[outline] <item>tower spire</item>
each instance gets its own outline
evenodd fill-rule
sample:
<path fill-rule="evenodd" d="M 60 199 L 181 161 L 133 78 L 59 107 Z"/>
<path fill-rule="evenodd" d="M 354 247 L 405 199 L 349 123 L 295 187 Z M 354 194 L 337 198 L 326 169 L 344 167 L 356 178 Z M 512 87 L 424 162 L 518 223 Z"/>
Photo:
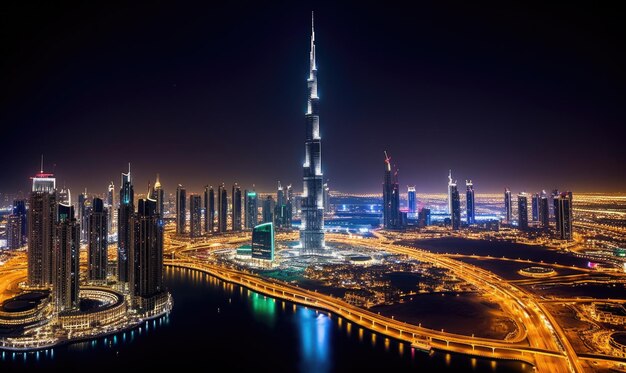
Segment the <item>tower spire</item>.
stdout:
<path fill-rule="evenodd" d="M 45 155 L 41 154 L 41 162 L 40 173 L 43 174 L 44 164 L 44 156 Z"/>
<path fill-rule="evenodd" d="M 315 42 L 314 21 L 314 13 L 312 10 L 312 23 L 311 40 L 310 61 L 310 68 L 311 72 L 318 69 L 316 67 L 315 48 Z"/>

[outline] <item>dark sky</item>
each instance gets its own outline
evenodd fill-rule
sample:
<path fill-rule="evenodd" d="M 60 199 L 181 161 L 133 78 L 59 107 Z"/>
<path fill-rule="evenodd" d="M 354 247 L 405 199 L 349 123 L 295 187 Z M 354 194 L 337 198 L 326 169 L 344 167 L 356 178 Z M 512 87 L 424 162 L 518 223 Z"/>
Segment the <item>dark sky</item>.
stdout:
<path fill-rule="evenodd" d="M 132 161 L 136 190 L 142 191 L 158 171 L 169 192 L 180 182 L 196 192 L 205 184 L 240 182 L 245 188 L 255 183 L 260 191 L 273 190 L 276 180 L 292 184 L 300 192 L 311 10 L 315 10 L 324 170 L 333 190 L 352 192 L 379 192 L 383 169 L 383 150 L 388 150 L 400 170 L 400 184 L 416 184 L 419 192 L 445 192 L 449 167 L 460 181 L 471 177 L 478 192 L 500 191 L 504 186 L 531 191 L 555 186 L 576 191 L 625 191 L 626 80 L 625 13 L 604 3 L 602 9 L 573 4 L 493 4 L 447 3 L 382 6 L 383 2 L 324 5 L 317 2 L 223 2 L 237 5 L 194 5 L 155 1 L 150 4 L 96 5 L 91 2 L 72 7 L 22 5 L 0 10 L 0 116 L 3 154 L 0 158 L 0 193 L 28 189 L 28 177 L 38 170 L 40 154 L 44 152 L 48 170 L 55 164 L 59 183 L 69 185 L 75 193 L 85 187 L 102 193 L 111 179 L 118 186 L 121 173 Z"/>

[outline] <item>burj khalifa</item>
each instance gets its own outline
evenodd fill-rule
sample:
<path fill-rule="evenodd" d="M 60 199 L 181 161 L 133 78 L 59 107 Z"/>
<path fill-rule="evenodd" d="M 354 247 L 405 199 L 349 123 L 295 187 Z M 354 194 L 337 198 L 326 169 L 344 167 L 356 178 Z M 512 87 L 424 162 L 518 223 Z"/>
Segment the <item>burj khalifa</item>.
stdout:
<path fill-rule="evenodd" d="M 319 100 L 317 88 L 317 71 L 315 49 L 315 39 L 314 26 L 312 17 L 312 26 L 309 76 L 307 80 L 308 92 L 307 112 L 305 116 L 306 128 L 305 151 L 305 161 L 303 165 L 303 186 L 301 215 L 302 221 L 300 231 L 301 255 L 323 254 L 325 249 L 324 228 L 323 179 L 321 160 L 321 140 L 319 126 L 318 104 Z"/>

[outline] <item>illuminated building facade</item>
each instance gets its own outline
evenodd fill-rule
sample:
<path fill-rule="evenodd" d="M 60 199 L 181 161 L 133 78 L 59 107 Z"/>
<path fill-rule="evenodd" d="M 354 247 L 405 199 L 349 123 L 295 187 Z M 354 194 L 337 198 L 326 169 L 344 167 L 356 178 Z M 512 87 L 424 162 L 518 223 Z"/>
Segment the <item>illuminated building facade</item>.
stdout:
<path fill-rule="evenodd" d="M 303 190 L 302 197 L 300 239 L 302 254 L 321 254 L 325 248 L 324 229 L 324 214 L 322 161 L 321 154 L 321 138 L 320 134 L 318 105 L 319 101 L 317 86 L 317 73 L 314 29 L 312 24 L 309 77 L 307 81 L 308 90 L 307 111 L 305 117 L 306 126 L 305 149 L 305 160 L 303 166 Z"/>
<path fill-rule="evenodd" d="M 512 195 L 511 191 L 507 188 L 505 190 L 504 196 L 504 200 L 505 218 L 506 222 L 510 224 L 512 220 Z"/>
<path fill-rule="evenodd" d="M 534 222 L 538 222 L 539 220 L 540 199 L 540 197 L 539 193 L 536 193 L 532 195 L 531 202 L 531 209 L 532 221 Z"/>
<path fill-rule="evenodd" d="M 232 231 L 241 231 L 242 227 L 242 198 L 241 189 L 237 183 L 235 183 L 232 188 Z"/>
<path fill-rule="evenodd" d="M 32 190 L 29 197 L 29 208 L 27 213 L 28 231 L 28 253 L 27 257 L 28 273 L 28 282 L 30 286 L 41 287 L 45 287 L 52 284 L 52 270 L 54 238 L 54 232 L 56 227 L 57 213 L 56 193 L 55 189 L 56 181 L 53 174 L 43 173 L 43 160 L 42 162 L 42 170 L 33 179 Z"/>
<path fill-rule="evenodd" d="M 449 183 L 450 201 L 450 205 L 451 211 L 450 215 L 451 223 L 452 230 L 459 230 L 461 223 L 461 211 L 460 196 L 458 191 L 456 182 L 452 182 L 454 183 Z"/>
<path fill-rule="evenodd" d="M 186 230 L 186 191 L 181 184 L 179 184 L 176 191 L 176 232 L 179 236 L 185 234 Z"/>
<path fill-rule="evenodd" d="M 21 233 L 21 228 L 22 222 L 26 220 L 25 216 L 14 214 L 10 214 L 7 219 L 6 229 L 7 243 L 7 247 L 12 250 L 17 249 L 23 246 L 25 242 Z"/>
<path fill-rule="evenodd" d="M 132 231 L 131 219 L 134 212 L 134 191 L 131 178 L 130 163 L 128 173 L 122 173 L 118 214 L 118 238 L 117 273 L 118 281 L 126 284 L 129 280 L 129 255 L 131 244 L 131 229 Z"/>
<path fill-rule="evenodd" d="M 397 168 L 392 175 L 391 159 L 385 151 L 385 168 L 383 184 L 383 223 L 385 229 L 399 229 L 402 227 L 401 222 L 398 175 Z"/>
<path fill-rule="evenodd" d="M 157 201 L 149 199 L 140 199 L 138 203 L 138 210 L 133 218 L 132 247 L 133 269 L 131 272 L 130 286 L 131 294 L 134 298 L 135 303 L 141 308 L 145 308 L 147 300 L 159 294 L 163 291 L 163 222 L 160 216 L 157 212 Z"/>
<path fill-rule="evenodd" d="M 411 214 L 416 214 L 417 210 L 416 189 L 415 186 L 408 186 L 407 195 L 408 208 L 408 212 Z"/>
<path fill-rule="evenodd" d="M 524 230 L 528 229 L 528 201 L 526 193 L 522 192 L 523 193 L 518 194 L 518 225 L 519 229 Z"/>
<path fill-rule="evenodd" d="M 466 204 L 467 224 L 469 225 L 475 223 L 475 195 L 472 180 L 466 181 Z"/>
<path fill-rule="evenodd" d="M 189 207 L 190 215 L 189 234 L 191 238 L 200 237 L 202 233 L 201 228 L 201 217 L 202 205 L 201 196 L 196 194 L 191 194 L 189 198 Z"/>
<path fill-rule="evenodd" d="M 92 211 L 88 219 L 88 280 L 93 281 L 106 282 L 107 274 L 108 258 L 107 254 L 108 242 L 108 211 L 104 206 L 103 200 L 99 198 L 93 198 L 92 205 Z"/>
<path fill-rule="evenodd" d="M 268 222 L 254 227 L 252 234 L 252 250 L 251 254 L 253 259 L 268 261 L 272 262 L 274 259 L 274 227 L 272 222 Z"/>
<path fill-rule="evenodd" d="M 545 190 L 541 193 L 539 204 L 539 218 L 541 225 L 542 228 L 549 228 L 549 202 Z"/>
<path fill-rule="evenodd" d="M 258 221 L 258 198 L 257 194 L 254 190 L 250 191 L 246 190 L 245 193 L 245 229 L 253 229 L 257 225 Z"/>
<path fill-rule="evenodd" d="M 273 222 L 273 212 L 275 205 L 273 198 L 271 196 L 267 196 L 263 201 L 262 210 L 262 219 L 263 223 L 266 223 Z"/>
<path fill-rule="evenodd" d="M 288 201 L 287 195 L 279 181 L 278 183 L 276 205 L 274 211 L 274 222 L 276 228 L 286 228 L 291 226 L 291 207 Z"/>
<path fill-rule="evenodd" d="M 79 260 L 80 238 L 80 227 L 74 215 L 74 207 L 70 205 L 66 205 L 58 204 L 58 222 L 55 226 L 53 260 L 53 301 L 56 312 L 65 312 L 78 309 L 79 303 Z"/>
<path fill-rule="evenodd" d="M 227 228 L 228 205 L 227 196 L 227 192 L 223 183 L 218 189 L 218 197 L 217 195 L 218 203 L 218 232 L 222 233 L 226 232 Z"/>
<path fill-rule="evenodd" d="M 113 181 L 111 181 L 108 187 L 106 202 L 106 206 L 108 213 L 108 229 L 109 235 L 117 231 L 117 226 L 115 223 L 115 211 L 117 210 L 115 198 L 115 187 Z"/>
<path fill-rule="evenodd" d="M 20 231 L 22 244 L 25 244 L 28 236 L 26 200 L 22 199 L 18 199 L 13 201 L 12 215 L 16 215 L 21 217 Z"/>
<path fill-rule="evenodd" d="M 555 207 L 556 229 L 557 235 L 560 239 L 565 240 L 571 240 L 573 231 L 572 226 L 572 192 L 562 192 L 556 197 L 555 202 Z"/>
<path fill-rule="evenodd" d="M 215 206 L 215 199 L 214 190 L 212 186 L 206 185 L 204 191 L 204 197 L 205 219 L 205 233 L 214 233 Z"/>

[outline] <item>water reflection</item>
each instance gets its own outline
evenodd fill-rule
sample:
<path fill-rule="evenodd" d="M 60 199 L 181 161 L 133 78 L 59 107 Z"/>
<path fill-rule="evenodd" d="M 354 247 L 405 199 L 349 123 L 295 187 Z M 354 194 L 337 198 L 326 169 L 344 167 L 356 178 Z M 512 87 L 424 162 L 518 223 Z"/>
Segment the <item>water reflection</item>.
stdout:
<path fill-rule="evenodd" d="M 300 367 L 300 371 L 321 373 L 330 371 L 330 343 L 329 339 L 330 335 L 331 320 L 326 316 L 322 314 L 318 314 L 314 311 L 303 307 L 299 307 L 296 314 L 297 318 L 297 323 L 301 345 L 302 357 Z"/>

